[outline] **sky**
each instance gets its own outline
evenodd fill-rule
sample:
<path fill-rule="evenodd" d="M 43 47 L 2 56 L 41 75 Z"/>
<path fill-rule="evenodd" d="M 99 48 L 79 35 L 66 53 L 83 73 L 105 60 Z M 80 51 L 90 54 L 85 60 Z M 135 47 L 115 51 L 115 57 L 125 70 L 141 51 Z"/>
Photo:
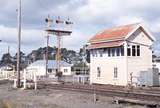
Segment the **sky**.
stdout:
<path fill-rule="evenodd" d="M 80 47 L 87 43 L 88 40 L 98 32 L 107 28 L 120 25 L 125 25 L 127 24 L 140 22 L 146 26 L 156 39 L 156 41 L 153 46 L 155 54 L 160 55 L 160 8 L 159 3 L 160 5 L 160 0 L 102 0 L 22 0 L 22 41 L 21 46 L 22 44 L 21 50 L 27 54 L 33 50 L 38 48 L 46 46 L 46 34 L 44 31 L 46 26 L 45 19 L 49 14 L 54 21 L 59 15 L 63 21 L 69 18 L 74 24 L 70 28 L 73 32 L 71 36 L 63 37 L 62 45 L 68 49 L 72 49 L 78 51 Z M 17 50 L 17 14 L 18 0 L 0 0 L 0 40 L 3 40 L 0 43 L 0 58 L 3 53 L 7 53 L 9 45 L 10 49 L 10 53 L 15 54 Z M 55 36 L 51 35 L 49 45 L 54 47 L 56 44 L 56 40 Z"/>

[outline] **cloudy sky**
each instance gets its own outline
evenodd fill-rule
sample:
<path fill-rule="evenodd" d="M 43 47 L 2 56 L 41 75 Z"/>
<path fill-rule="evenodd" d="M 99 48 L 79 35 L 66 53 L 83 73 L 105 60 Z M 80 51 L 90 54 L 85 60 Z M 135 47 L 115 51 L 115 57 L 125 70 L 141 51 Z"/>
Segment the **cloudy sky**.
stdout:
<path fill-rule="evenodd" d="M 28 53 L 32 50 L 46 45 L 45 41 L 46 41 L 44 30 L 46 25 L 44 20 L 49 13 L 54 20 L 58 16 L 62 16 L 61 18 L 65 20 L 69 17 L 75 23 L 72 27 L 73 33 L 72 35 L 64 38 L 62 44 L 69 49 L 78 50 L 82 45 L 86 43 L 89 38 L 99 31 L 109 27 L 126 24 L 140 22 L 144 24 L 151 32 L 155 36 L 157 40 L 154 45 L 155 53 L 160 54 L 160 39 L 159 33 L 160 31 L 160 0 L 138 0 L 140 1 L 132 0 L 22 0 L 22 52 Z M 17 46 L 17 14 L 16 10 L 18 6 L 18 0 L 0 0 L 0 40 L 3 40 L 0 44 L 0 57 L 5 52 L 7 52 L 7 47 L 10 46 L 10 51 L 15 54 Z M 54 47 L 56 40 L 53 35 L 50 40 L 50 45 Z"/>

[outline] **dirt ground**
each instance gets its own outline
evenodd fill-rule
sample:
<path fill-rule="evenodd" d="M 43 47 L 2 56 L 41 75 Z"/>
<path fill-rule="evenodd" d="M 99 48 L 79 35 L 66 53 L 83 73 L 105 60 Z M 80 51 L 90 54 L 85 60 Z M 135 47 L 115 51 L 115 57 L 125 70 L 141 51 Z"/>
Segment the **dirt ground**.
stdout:
<path fill-rule="evenodd" d="M 123 104 L 118 105 L 114 103 L 113 102 L 113 98 L 111 97 L 102 96 L 98 96 L 98 100 L 99 99 L 95 104 L 93 101 L 93 94 L 83 93 L 60 90 L 48 89 L 47 88 L 36 90 L 26 90 L 16 89 L 12 88 L 13 84 L 9 83 L 5 83 L 7 84 L 0 84 L 0 108 L 146 108 L 143 106 L 124 104 L 122 105 Z"/>

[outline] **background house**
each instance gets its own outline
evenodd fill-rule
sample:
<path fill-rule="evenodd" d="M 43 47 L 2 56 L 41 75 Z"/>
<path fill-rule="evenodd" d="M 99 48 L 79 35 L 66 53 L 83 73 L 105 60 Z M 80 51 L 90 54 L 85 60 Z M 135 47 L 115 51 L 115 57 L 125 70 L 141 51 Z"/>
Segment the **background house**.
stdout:
<path fill-rule="evenodd" d="M 11 64 L 4 64 L 0 66 L 0 79 L 3 79 L 1 80 L 6 79 L 12 79 L 10 78 L 14 77 L 15 73 L 15 66 Z"/>
<path fill-rule="evenodd" d="M 34 72 L 32 71 L 36 72 L 37 77 L 38 76 L 45 76 L 46 74 L 46 61 L 44 60 L 38 60 L 32 63 L 26 68 L 27 72 Z M 56 60 L 49 60 L 48 63 L 48 68 L 47 72 L 49 76 L 55 77 L 57 69 L 57 65 Z M 71 64 L 69 64 L 63 61 L 60 62 L 61 66 L 61 71 L 64 76 L 70 75 L 72 74 L 71 71 Z"/>
<path fill-rule="evenodd" d="M 158 74 L 159 78 L 159 82 L 160 80 L 160 57 L 154 57 L 153 62 L 153 69 L 157 71 L 158 71 L 159 75 Z M 160 85 L 160 82 L 159 83 Z"/>
<path fill-rule="evenodd" d="M 136 23 L 137 24 L 132 24 L 121 26 L 111 28 L 98 33 L 92 38 L 90 39 L 88 49 L 90 49 L 90 55 L 91 59 L 90 68 L 90 82 L 92 83 L 105 84 L 124 85 L 128 85 L 128 84 L 152 86 L 159 85 L 158 77 L 156 77 L 158 73 L 152 71 L 152 43 L 153 43 L 155 39 L 142 24 Z M 148 78 L 143 78 L 146 77 Z"/>

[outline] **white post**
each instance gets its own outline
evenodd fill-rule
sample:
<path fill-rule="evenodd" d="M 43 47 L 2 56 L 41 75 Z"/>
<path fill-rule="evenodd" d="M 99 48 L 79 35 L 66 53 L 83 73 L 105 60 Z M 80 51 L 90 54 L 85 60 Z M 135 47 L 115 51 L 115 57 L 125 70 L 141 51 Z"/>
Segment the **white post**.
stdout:
<path fill-rule="evenodd" d="M 84 78 L 84 76 L 82 76 L 83 84 L 85 83 Z"/>
<path fill-rule="evenodd" d="M 96 94 L 95 87 L 94 85 L 93 88 L 94 86 L 93 91 L 94 89 L 93 93 L 94 91 L 93 96 L 93 100 L 95 104 L 97 100 Z"/>
<path fill-rule="evenodd" d="M 24 69 L 24 83 L 23 88 L 26 89 L 26 69 Z"/>
<path fill-rule="evenodd" d="M 72 82 L 74 85 L 74 74 L 72 77 Z"/>
<path fill-rule="evenodd" d="M 17 88 L 17 79 L 14 79 L 14 83 L 13 87 L 16 88 Z"/>
<path fill-rule="evenodd" d="M 128 70 L 128 59 L 127 50 L 128 44 L 125 40 L 124 45 L 124 56 L 126 60 L 125 59 L 126 66 L 125 64 L 126 68 L 126 85 L 128 85 L 129 78 L 128 75 L 129 75 Z"/>
<path fill-rule="evenodd" d="M 5 71 L 5 79 L 7 79 L 7 71 Z"/>
<path fill-rule="evenodd" d="M 34 72 L 34 82 L 35 86 L 34 89 L 37 90 L 37 79 L 36 72 Z"/>
<path fill-rule="evenodd" d="M 78 75 L 77 80 L 77 82 L 80 83 L 80 80 Z"/>

